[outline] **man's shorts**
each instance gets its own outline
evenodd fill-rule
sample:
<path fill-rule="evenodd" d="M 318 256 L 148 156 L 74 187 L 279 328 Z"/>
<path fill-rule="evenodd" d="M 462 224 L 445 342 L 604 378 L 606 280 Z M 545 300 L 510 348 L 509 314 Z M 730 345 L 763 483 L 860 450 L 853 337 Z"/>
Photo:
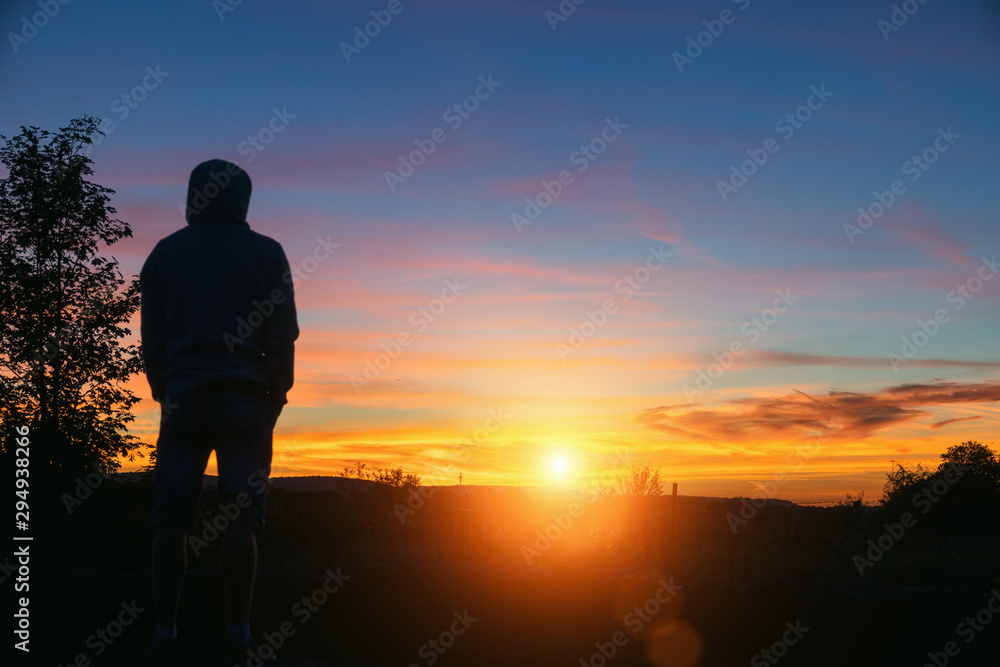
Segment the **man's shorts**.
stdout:
<path fill-rule="evenodd" d="M 154 524 L 177 523 L 190 533 L 196 533 L 195 522 L 199 507 L 203 477 L 211 451 L 215 449 L 218 466 L 218 497 L 222 507 L 212 508 L 213 515 L 226 516 L 227 520 L 220 519 L 215 523 L 242 522 L 258 532 L 263 528 L 269 474 L 272 456 L 272 430 L 267 402 L 264 398 L 225 390 L 196 389 L 179 395 L 167 397 L 161 407 L 162 415 L 154 473 L 156 488 Z"/>

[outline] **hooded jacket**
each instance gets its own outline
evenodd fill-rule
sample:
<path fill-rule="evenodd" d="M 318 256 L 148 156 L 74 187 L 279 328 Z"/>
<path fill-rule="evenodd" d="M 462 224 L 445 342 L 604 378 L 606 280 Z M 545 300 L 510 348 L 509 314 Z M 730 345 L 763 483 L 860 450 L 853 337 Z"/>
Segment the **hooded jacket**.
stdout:
<path fill-rule="evenodd" d="M 216 380 L 258 384 L 267 388 L 269 401 L 280 409 L 293 382 L 294 341 L 299 334 L 289 265 L 279 242 L 251 230 L 246 220 L 252 186 L 249 176 L 236 164 L 214 159 L 198 165 L 190 175 L 186 211 L 187 226 L 159 241 L 140 270 L 142 355 L 153 398 L 159 402 Z"/>

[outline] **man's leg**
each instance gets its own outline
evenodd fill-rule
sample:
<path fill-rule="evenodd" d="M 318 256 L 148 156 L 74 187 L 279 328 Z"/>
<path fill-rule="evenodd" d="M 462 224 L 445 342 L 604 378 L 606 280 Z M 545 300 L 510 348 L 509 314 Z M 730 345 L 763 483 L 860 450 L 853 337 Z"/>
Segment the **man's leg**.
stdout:
<path fill-rule="evenodd" d="M 176 625 L 180 597 L 187 564 L 187 533 L 192 531 L 200 499 L 202 479 L 211 449 L 200 435 L 204 429 L 193 414 L 193 401 L 189 395 L 168 398 L 176 401 L 171 411 L 165 411 L 161 420 L 154 474 L 156 487 L 155 530 L 152 563 L 157 629 L 155 646 L 176 635 Z"/>
<path fill-rule="evenodd" d="M 153 578 L 156 614 L 158 627 L 163 630 L 176 628 L 176 620 L 180 594 L 186 569 L 187 559 L 185 538 L 186 534 L 180 525 L 173 523 L 162 523 L 157 529 L 153 549 Z"/>
<path fill-rule="evenodd" d="M 255 533 L 250 526 L 242 522 L 233 522 L 226 531 L 223 544 L 222 563 L 226 591 L 228 622 L 231 626 L 241 626 L 249 623 L 249 614 L 252 602 L 257 562 L 257 549 Z"/>
<path fill-rule="evenodd" d="M 227 632 L 237 648 L 251 645 L 249 618 L 255 584 L 257 561 L 256 532 L 262 529 L 272 450 L 272 434 L 264 399 L 232 393 L 220 394 L 220 409 L 216 419 L 227 427 L 217 432 L 215 444 L 219 475 L 218 490 L 220 503 L 230 512 L 236 512 L 227 528 L 223 544 L 222 563 L 227 599 Z"/>

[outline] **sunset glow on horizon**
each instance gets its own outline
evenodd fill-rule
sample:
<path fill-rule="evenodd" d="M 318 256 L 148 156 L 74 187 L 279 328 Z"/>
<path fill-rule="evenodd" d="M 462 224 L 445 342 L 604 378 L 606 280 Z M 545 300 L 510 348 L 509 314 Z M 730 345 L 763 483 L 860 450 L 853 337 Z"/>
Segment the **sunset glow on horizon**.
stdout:
<path fill-rule="evenodd" d="M 988 2 L 925 3 L 896 32 L 879 29 L 892 4 L 855 1 L 814 6 L 737 0 L 675 8 L 650 0 L 583 4 L 554 24 L 545 14 L 559 3 L 409 1 L 364 47 L 343 48 L 385 3 L 283 3 L 280 14 L 243 2 L 220 16 L 209 1 L 157 7 L 70 2 L 36 37 L 5 54 L 0 75 L 10 95 L 0 113 L 0 132 L 9 137 L 23 124 L 53 130 L 84 114 L 108 119 L 103 139 L 90 152 L 95 182 L 115 190 L 111 202 L 134 236 L 107 249 L 131 278 L 158 240 L 181 227 L 188 176 L 198 162 L 216 157 L 242 165 L 253 181 L 248 224 L 281 243 L 292 267 L 299 321 L 294 385 L 275 431 L 272 476 L 334 475 L 357 461 L 419 475 L 424 485 L 472 485 L 609 486 L 631 461 L 660 468 L 665 493 L 724 497 L 764 495 L 801 502 L 832 502 L 864 490 L 866 501 L 878 500 L 892 460 L 936 466 L 946 448 L 971 439 L 993 446 L 1000 421 L 1000 264 L 997 101 L 1000 96 L 1000 13 Z M 131 432 L 154 445 L 161 418 L 144 376 L 128 383 L 140 398 Z M 733 18 L 693 56 L 688 46 L 725 9 Z M 0 11 L 0 23 L 12 30 L 33 5 L 14 3 Z"/>

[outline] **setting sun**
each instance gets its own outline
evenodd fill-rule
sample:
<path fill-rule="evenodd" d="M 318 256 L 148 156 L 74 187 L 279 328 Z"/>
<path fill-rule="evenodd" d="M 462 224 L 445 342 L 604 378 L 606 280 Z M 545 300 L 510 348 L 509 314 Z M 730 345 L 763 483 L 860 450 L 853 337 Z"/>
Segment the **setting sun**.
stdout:
<path fill-rule="evenodd" d="M 563 455 L 555 455 L 550 458 L 549 465 L 550 474 L 556 479 L 565 479 L 568 475 L 570 468 L 567 458 Z"/>

